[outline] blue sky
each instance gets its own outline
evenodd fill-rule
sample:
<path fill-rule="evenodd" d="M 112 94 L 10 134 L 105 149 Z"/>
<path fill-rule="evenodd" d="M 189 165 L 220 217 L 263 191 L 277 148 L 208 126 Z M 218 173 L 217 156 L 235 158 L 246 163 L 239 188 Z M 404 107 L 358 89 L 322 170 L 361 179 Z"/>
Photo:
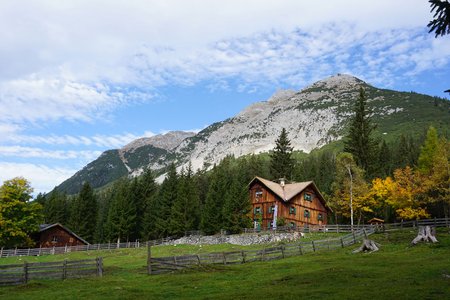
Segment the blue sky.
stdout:
<path fill-rule="evenodd" d="M 345 0 L 327 1 L 212 0 L 106 1 L 95 0 L 59 1 L 19 0 L 0 2 L 0 174 L 0 182 L 20 175 L 29 179 L 36 192 L 47 192 L 97 157 L 104 150 L 121 147 L 136 138 L 162 133 L 171 130 L 199 130 L 212 123 L 233 116 L 251 103 L 267 99 L 278 89 L 299 90 L 316 81 L 338 73 L 351 74 L 379 87 L 424 93 L 448 98 L 443 92 L 450 87 L 450 36 L 435 38 L 425 27 L 432 17 L 426 0 L 380 1 Z"/>

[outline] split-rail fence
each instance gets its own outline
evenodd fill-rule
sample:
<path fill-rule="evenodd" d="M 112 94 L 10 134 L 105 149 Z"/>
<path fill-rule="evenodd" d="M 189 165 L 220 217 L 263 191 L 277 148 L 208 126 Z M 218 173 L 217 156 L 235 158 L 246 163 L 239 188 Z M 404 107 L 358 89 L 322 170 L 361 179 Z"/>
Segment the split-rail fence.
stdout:
<path fill-rule="evenodd" d="M 68 260 L 53 262 L 41 262 L 5 265 L 0 265 L 0 286 L 5 285 L 27 284 L 29 280 L 36 279 L 62 279 L 62 280 L 96 275 L 101 277 L 103 274 L 103 261 L 102 257 L 97 257 L 99 258 L 72 261 Z"/>
<path fill-rule="evenodd" d="M 179 270 L 197 268 L 203 265 L 208 265 L 219 264 L 224 265 L 239 264 L 257 261 L 267 261 L 277 259 L 281 259 L 292 256 L 302 255 L 308 253 L 341 248 L 354 244 L 371 234 L 375 232 L 375 227 L 370 227 L 361 229 L 341 237 L 321 240 L 302 241 L 256 250 L 247 250 L 226 252 L 208 253 L 193 255 L 189 255 L 165 257 L 152 257 L 151 252 L 151 246 L 148 247 L 147 268 L 150 275 L 167 273 Z"/>

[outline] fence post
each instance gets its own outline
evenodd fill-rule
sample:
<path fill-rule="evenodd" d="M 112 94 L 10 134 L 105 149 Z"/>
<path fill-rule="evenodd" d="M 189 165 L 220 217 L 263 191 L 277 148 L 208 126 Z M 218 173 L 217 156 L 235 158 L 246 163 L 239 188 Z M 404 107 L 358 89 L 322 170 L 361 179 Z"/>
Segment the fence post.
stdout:
<path fill-rule="evenodd" d="M 245 253 L 242 249 L 241 253 L 242 257 L 242 263 L 246 263 L 246 260 Z"/>
<path fill-rule="evenodd" d="M 265 257 L 265 253 L 266 249 L 264 246 L 262 253 L 261 254 L 261 261 L 264 261 Z"/>
<path fill-rule="evenodd" d="M 226 263 L 226 257 L 225 252 L 222 252 L 223 260 L 224 265 L 226 265 L 227 261 Z"/>
<path fill-rule="evenodd" d="M 313 242 L 312 240 L 312 244 L 313 252 L 315 252 L 316 251 L 315 246 L 314 240 Z"/>
<path fill-rule="evenodd" d="M 42 244 L 41 246 L 40 244 L 39 253 L 39 257 L 41 254 Z"/>
<path fill-rule="evenodd" d="M 337 225 L 336 229 L 337 227 L 337 233 L 339 233 L 339 224 L 335 224 Z"/>
<path fill-rule="evenodd" d="M 285 257 L 284 249 L 284 245 L 281 245 L 281 251 L 283 260 Z"/>
<path fill-rule="evenodd" d="M 340 239 L 342 248 L 344 248 L 344 242 L 342 236 Z"/>
<path fill-rule="evenodd" d="M 17 247 L 16 247 L 14 252 L 14 256 L 17 256 Z"/>
<path fill-rule="evenodd" d="M 198 261 L 198 265 L 202 265 L 201 264 L 200 256 L 197 254 L 196 256 Z"/>
<path fill-rule="evenodd" d="M 150 275 L 152 274 L 151 263 L 151 242 L 150 244 L 147 240 L 147 264 L 148 274 Z"/>
<path fill-rule="evenodd" d="M 0 258 L 3 257 L 3 249 L 5 248 L 1 247 L 0 254 Z"/>
<path fill-rule="evenodd" d="M 356 238 L 355 233 L 353 230 L 352 233 L 354 244 L 356 244 Z"/>
<path fill-rule="evenodd" d="M 27 283 L 29 279 L 28 268 L 28 263 L 26 262 L 24 262 L 24 283 Z"/>
<path fill-rule="evenodd" d="M 100 277 L 102 277 L 103 273 L 103 259 L 102 257 L 98 257 L 96 258 L 97 270 L 97 275 Z"/>
<path fill-rule="evenodd" d="M 63 267 L 62 278 L 64 281 L 67 277 L 67 259 L 64 259 L 63 263 Z"/>
<path fill-rule="evenodd" d="M 298 244 L 299 248 L 299 251 L 300 255 L 304 255 L 303 254 L 301 243 Z"/>
<path fill-rule="evenodd" d="M 368 235 L 367 237 L 367 233 L 365 229 L 366 228 L 363 228 L 363 232 L 366 239 L 367 239 Z"/>

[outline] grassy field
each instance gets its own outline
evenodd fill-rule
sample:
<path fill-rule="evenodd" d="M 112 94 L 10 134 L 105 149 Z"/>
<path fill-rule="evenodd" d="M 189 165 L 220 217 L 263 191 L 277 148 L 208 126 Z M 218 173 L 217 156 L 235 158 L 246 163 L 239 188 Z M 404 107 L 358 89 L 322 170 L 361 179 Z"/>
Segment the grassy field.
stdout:
<path fill-rule="evenodd" d="M 450 298 L 450 236 L 447 231 L 438 231 L 439 244 L 431 245 L 426 244 L 410 247 L 409 242 L 415 237 L 416 231 L 408 231 L 375 234 L 370 237 L 382 245 L 380 252 L 351 254 L 352 247 L 326 252 L 322 252 L 268 262 L 259 262 L 240 265 L 203 267 L 200 271 L 189 271 L 172 274 L 148 276 L 145 269 L 146 249 L 130 249 L 108 252 L 72 253 L 68 255 L 1 259 L 1 263 L 15 263 L 19 261 L 41 261 L 84 258 L 100 255 L 104 257 L 105 275 L 101 278 L 96 277 L 62 281 L 36 281 L 24 286 L 6 287 L 0 288 L 0 299 L 172 299 L 259 299 L 263 298 L 286 299 L 297 299 L 301 298 L 316 299 L 443 299 Z M 227 245 L 199 246 L 160 246 L 152 248 L 152 253 L 156 256 L 218 251 L 230 251 L 234 249 L 249 248 Z"/>

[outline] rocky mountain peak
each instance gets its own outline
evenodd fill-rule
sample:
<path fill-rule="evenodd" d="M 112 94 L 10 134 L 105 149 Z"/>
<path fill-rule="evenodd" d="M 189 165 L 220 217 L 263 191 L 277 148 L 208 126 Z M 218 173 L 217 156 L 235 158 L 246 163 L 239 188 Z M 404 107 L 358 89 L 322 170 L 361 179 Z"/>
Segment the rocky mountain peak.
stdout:
<path fill-rule="evenodd" d="M 196 134 L 195 132 L 179 131 L 171 131 L 164 134 L 155 135 L 151 137 L 145 137 L 137 139 L 133 141 L 121 148 L 121 152 L 128 152 L 144 146 L 149 145 L 159 148 L 167 150 L 171 150 L 178 146 L 183 140 Z"/>
<path fill-rule="evenodd" d="M 339 89 L 348 88 L 353 88 L 362 84 L 365 84 L 365 82 L 358 78 L 354 76 L 346 74 L 337 74 L 332 76 L 316 82 L 313 84 L 304 89 L 307 90 L 316 88 L 325 89 L 330 89 L 341 88 Z"/>

